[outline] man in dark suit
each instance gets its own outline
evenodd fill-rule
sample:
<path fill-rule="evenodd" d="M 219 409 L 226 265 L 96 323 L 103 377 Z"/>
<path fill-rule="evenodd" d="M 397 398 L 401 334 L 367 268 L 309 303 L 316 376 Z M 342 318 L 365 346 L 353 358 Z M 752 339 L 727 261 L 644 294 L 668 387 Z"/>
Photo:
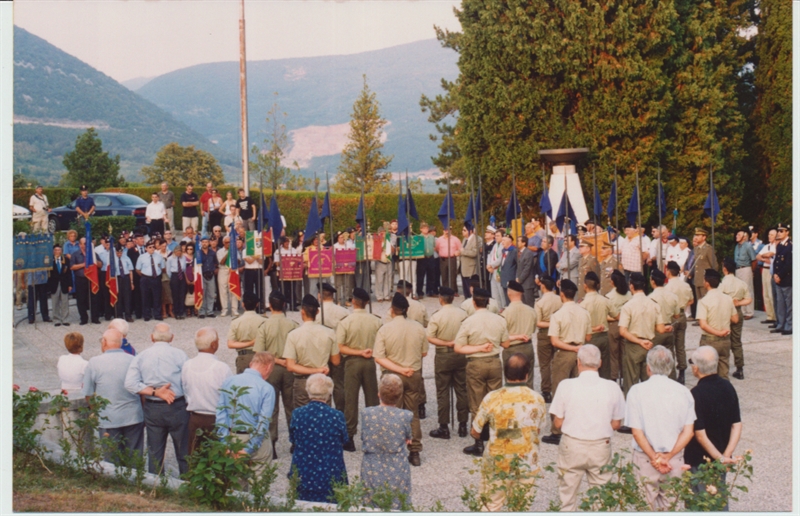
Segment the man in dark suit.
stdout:
<path fill-rule="evenodd" d="M 517 276 L 516 281 L 522 285 L 523 289 L 523 303 L 533 308 L 535 301 L 535 290 L 536 286 L 535 281 L 535 261 L 536 253 L 527 248 L 526 241 L 526 237 L 518 237 Z"/>
<path fill-rule="evenodd" d="M 140 285 L 140 275 L 133 273 L 133 293 L 132 297 L 133 305 L 133 311 L 138 319 L 143 319 L 143 310 L 142 299 L 140 294 L 141 290 Z M 128 248 L 127 255 L 133 265 L 137 263 L 139 256 L 145 253 L 144 236 L 140 233 L 136 233 L 133 240 L 133 246 Z"/>
<path fill-rule="evenodd" d="M 72 290 L 72 273 L 69 260 L 63 254 L 62 248 L 59 244 L 55 244 L 53 250 L 54 259 L 48 283 L 48 288 L 53 297 L 53 319 L 56 326 L 69 326 L 68 318 L 69 312 L 68 306 L 69 294 Z"/>
<path fill-rule="evenodd" d="M 503 253 L 500 269 L 500 275 L 501 285 L 505 298 L 506 306 L 510 303 L 507 294 L 507 290 L 509 281 L 515 280 L 517 276 L 517 255 L 516 248 L 514 247 L 512 238 L 510 234 L 506 234 L 502 239 Z"/>

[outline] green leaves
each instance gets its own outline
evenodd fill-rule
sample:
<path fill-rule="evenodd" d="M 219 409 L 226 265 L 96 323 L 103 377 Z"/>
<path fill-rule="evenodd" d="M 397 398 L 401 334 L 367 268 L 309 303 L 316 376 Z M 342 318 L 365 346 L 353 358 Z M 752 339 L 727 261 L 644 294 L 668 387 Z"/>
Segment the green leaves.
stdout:
<path fill-rule="evenodd" d="M 172 186 L 185 186 L 190 182 L 197 186 L 210 182 L 219 185 L 224 183 L 224 175 L 222 169 L 214 156 L 203 150 L 197 149 L 192 145 L 183 147 L 177 143 L 173 142 L 166 145 L 159 150 L 152 166 L 142 168 L 141 172 L 146 183 L 157 185 L 164 181 L 168 182 Z"/>
<path fill-rule="evenodd" d="M 121 186 L 126 182 L 119 174 L 120 168 L 120 159 L 119 154 L 113 158 L 109 157 L 108 152 L 103 152 L 102 143 L 94 128 L 90 128 L 77 137 L 74 150 L 64 154 L 63 163 L 68 172 L 62 178 L 63 185 L 68 187 L 77 188 L 84 184 L 88 186 L 90 191 L 95 191 L 101 188 Z"/>

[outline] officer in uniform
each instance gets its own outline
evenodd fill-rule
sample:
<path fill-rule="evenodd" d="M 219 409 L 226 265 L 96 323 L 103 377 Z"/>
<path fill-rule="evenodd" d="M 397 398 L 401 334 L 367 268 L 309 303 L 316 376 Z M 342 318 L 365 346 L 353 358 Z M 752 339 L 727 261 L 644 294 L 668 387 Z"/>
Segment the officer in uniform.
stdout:
<path fill-rule="evenodd" d="M 499 357 L 502 349 L 508 346 L 510 340 L 506 321 L 500 316 L 491 312 L 486 309 L 491 295 L 489 291 L 474 287 L 472 301 L 476 312 L 465 319 L 455 338 L 454 349 L 457 353 L 468 355 L 466 370 L 466 381 L 470 413 L 474 421 L 483 398 L 490 392 L 502 387 L 502 365 Z M 475 444 L 464 448 L 463 453 L 482 457 L 484 451 L 483 438 L 475 439 Z M 484 434 L 488 438 L 488 433 L 485 427 Z"/>
<path fill-rule="evenodd" d="M 421 466 L 420 453 L 422 449 L 422 437 L 418 406 L 423 382 L 421 372 L 423 357 L 427 355 L 429 345 L 425 335 L 425 330 L 420 323 L 407 317 L 409 303 L 405 295 L 398 292 L 392 297 L 390 312 L 392 320 L 380 328 L 376 335 L 373 356 L 382 369 L 382 374 L 392 373 L 397 374 L 403 383 L 403 393 L 399 407 L 411 411 L 414 416 L 411 423 L 412 433 L 412 442 L 408 445 L 409 453 L 408 462 L 414 466 Z"/>
<path fill-rule="evenodd" d="M 454 388 L 456 400 L 457 417 L 459 424 L 458 433 L 459 437 L 467 437 L 468 403 L 466 385 L 466 370 L 467 360 L 466 356 L 454 352 L 454 341 L 463 321 L 467 318 L 467 313 L 452 304 L 456 292 L 448 287 L 440 287 L 439 292 L 439 302 L 442 308 L 432 315 L 427 328 L 427 341 L 435 346 L 436 352 L 434 360 L 439 427 L 428 434 L 434 438 L 450 439 L 450 433 L 448 425 L 450 413 L 450 386 Z"/>
<path fill-rule="evenodd" d="M 405 296 L 409 304 L 407 312 L 407 318 L 417 321 L 426 329 L 429 322 L 429 316 L 425 305 L 412 297 L 413 289 L 412 284 L 404 280 L 399 280 L 397 284 L 397 292 Z M 426 419 L 426 410 L 425 406 L 427 401 L 427 395 L 423 379 L 420 397 L 418 401 L 418 413 L 420 419 Z M 391 317 L 388 313 L 384 318 L 384 324 L 391 322 Z"/>
<path fill-rule="evenodd" d="M 579 244 L 579 249 L 580 255 L 578 281 L 577 283 L 578 289 L 576 298 L 576 302 L 579 302 L 583 300 L 585 292 L 584 287 L 584 280 L 587 273 L 593 272 L 599 277 L 600 271 L 599 262 L 592 253 L 593 243 L 588 240 L 581 240 Z"/>
<path fill-rule="evenodd" d="M 700 228 L 695 228 L 695 233 L 694 240 L 695 246 L 693 250 L 694 258 L 692 269 L 689 273 L 689 276 L 692 281 L 697 293 L 697 300 L 703 299 L 707 291 L 704 285 L 704 277 L 706 269 L 717 269 L 718 265 L 714 250 L 707 242 L 707 230 Z"/>
<path fill-rule="evenodd" d="M 546 403 L 551 403 L 552 397 L 551 364 L 554 350 L 548 333 L 552 314 L 562 307 L 562 302 L 558 294 L 554 293 L 554 282 L 548 277 L 543 277 L 536 281 L 542 293 L 541 297 L 534 305 L 537 323 L 537 349 L 541 378 L 540 388 Z"/>
<path fill-rule="evenodd" d="M 680 316 L 680 310 L 678 297 L 664 287 L 666 280 L 666 275 L 658 269 L 653 269 L 651 273 L 650 280 L 652 291 L 647 297 L 660 305 L 662 319 L 665 325 L 665 332 L 657 332 L 653 340 L 653 346 L 662 345 L 671 351 L 674 357 L 676 355 L 672 324 L 678 320 Z M 670 373 L 669 378 L 676 379 L 675 369 Z"/>
<path fill-rule="evenodd" d="M 742 331 L 744 320 L 744 316 L 741 307 L 751 304 L 750 290 L 747 283 L 735 276 L 736 266 L 735 262 L 729 258 L 723 259 L 723 272 L 724 276 L 718 289 L 732 298 L 737 312 L 738 321 L 732 324 L 730 337 L 731 341 L 731 350 L 734 356 L 736 371 L 731 375 L 735 378 L 742 380 L 744 379 L 743 369 L 744 363 L 744 359 L 742 343 Z"/>
<path fill-rule="evenodd" d="M 322 317 L 324 312 L 324 325 L 336 332 L 339 322 L 350 314 L 347 309 L 337 304 L 334 300 L 334 296 L 337 292 L 336 288 L 328 283 L 322 283 L 322 291 L 319 295 L 322 302 L 322 310 L 318 312 L 315 321 L 319 324 L 323 324 Z M 345 408 L 344 379 L 344 364 L 346 361 L 346 357 L 341 357 L 341 363 L 337 365 L 329 363 L 330 374 L 329 375 L 334 382 L 333 400 L 336 409 L 344 412 Z"/>
<path fill-rule="evenodd" d="M 363 389 L 366 408 L 379 405 L 377 379 L 373 351 L 376 336 L 382 324 L 380 318 L 364 310 L 369 300 L 369 293 L 361 288 L 354 288 L 352 301 L 355 310 L 339 322 L 336 331 L 336 340 L 343 362 L 344 382 L 344 412 L 348 429 L 349 441 L 343 448 L 347 451 L 355 451 L 354 437 L 357 433 L 359 410 L 359 392 Z"/>
<path fill-rule="evenodd" d="M 611 364 L 609 342 L 609 320 L 617 317 L 618 313 L 613 304 L 604 296 L 596 292 L 601 280 L 595 272 L 591 271 L 584 277 L 584 284 L 585 294 L 580 306 L 589 312 L 591 324 L 591 338 L 589 342 L 597 347 L 601 354 L 601 364 L 598 371 L 601 378 L 611 379 Z"/>
<path fill-rule="evenodd" d="M 577 363 L 577 352 L 583 344 L 589 342 L 592 337 L 591 317 L 588 311 L 574 302 L 578 289 L 576 284 L 565 277 L 561 282 L 560 290 L 561 308 L 551 315 L 548 332 L 552 345 L 556 350 L 551 364 L 553 387 L 553 395 L 555 395 L 560 381 L 578 376 Z M 542 442 L 559 445 L 562 431 L 551 424 L 551 434 L 542 438 Z"/>
<path fill-rule="evenodd" d="M 275 444 L 278 438 L 279 400 L 282 400 L 288 430 L 291 420 L 291 416 L 293 409 L 293 391 L 294 375 L 288 371 L 284 351 L 288 335 L 292 331 L 297 328 L 298 324 L 287 318 L 284 311 L 287 301 L 284 295 L 278 291 L 272 291 L 268 299 L 270 311 L 270 316 L 259 326 L 253 347 L 253 352 L 270 352 L 275 358 L 275 364 L 266 381 L 274 388 L 276 394 L 275 405 L 269 427 L 270 436 L 273 443 L 273 457 L 277 458 L 275 451 Z"/>
<path fill-rule="evenodd" d="M 301 310 L 302 325 L 288 334 L 283 354 L 286 361 L 288 371 L 294 373 L 293 392 L 293 409 L 305 406 L 310 400 L 305 386 L 309 376 L 316 373 L 329 374 L 330 369 L 328 363 L 335 365 L 340 365 L 340 356 L 338 348 L 335 342 L 335 332 L 326 326 L 314 323 L 320 306 L 318 300 L 312 295 L 308 294 L 302 299 Z"/>
<path fill-rule="evenodd" d="M 459 307 L 466 312 L 467 316 L 472 316 L 475 312 L 475 307 L 470 298 L 466 298 Z M 499 315 L 500 312 L 499 307 L 494 299 L 490 297 L 486 310 L 492 313 Z M 469 285 L 471 294 L 475 288 L 480 288 L 480 279 L 478 275 L 474 275 L 470 277 Z"/>
<path fill-rule="evenodd" d="M 719 358 L 718 369 L 719 376 L 727 380 L 729 368 L 729 359 L 731 347 L 731 325 L 738 323 L 739 317 L 733 299 L 729 296 L 724 294 L 719 288 L 721 281 L 721 274 L 716 269 L 706 269 L 704 279 L 706 294 L 698 303 L 697 316 L 702 333 L 699 345 L 708 345 L 713 347 L 717 350 Z"/>
<path fill-rule="evenodd" d="M 531 338 L 536 331 L 537 325 L 536 310 L 524 303 L 523 299 L 525 294 L 523 285 L 513 279 L 509 283 L 507 294 L 510 302 L 501 315 L 506 321 L 510 343 L 502 352 L 502 358 L 504 366 L 510 357 L 516 353 L 524 354 L 529 361 L 530 368 L 527 372 L 527 386 L 533 390 L 533 383 L 535 356 Z"/>
<path fill-rule="evenodd" d="M 601 285 L 600 286 L 600 294 L 606 296 L 614 287 L 611 279 L 611 275 L 614 270 L 618 270 L 622 273 L 622 268 L 617 260 L 613 255 L 613 247 L 609 242 L 604 242 L 601 247 L 600 256 L 601 260 L 599 263 Z"/>
<path fill-rule="evenodd" d="M 155 253 L 155 244 L 154 240 L 150 240 L 145 246 L 146 252 L 138 257 L 135 268 L 140 278 L 140 282 L 143 316 L 145 321 L 149 321 L 152 315 L 157 320 L 161 321 L 161 289 L 162 287 L 161 276 L 166 264 L 163 256 L 159 253 Z M 91 317 L 95 317 L 94 312 Z"/>
<path fill-rule="evenodd" d="M 694 302 L 692 290 L 689 284 L 680 277 L 681 271 L 680 265 L 674 261 L 667 262 L 667 283 L 664 288 L 677 296 L 680 313 L 678 319 L 674 321 L 672 325 L 675 344 L 675 351 L 678 371 L 677 380 L 680 384 L 685 384 L 685 372 L 687 365 L 685 346 L 685 338 L 687 323 L 685 309 Z"/>
<path fill-rule="evenodd" d="M 255 341 L 260 327 L 265 323 L 266 319 L 255 311 L 258 304 L 258 296 L 250 292 L 245 292 L 242 297 L 245 310 L 244 314 L 231 322 L 227 339 L 227 345 L 229 349 L 236 349 L 238 355 L 235 362 L 237 374 L 241 374 L 247 368 L 255 353 L 254 348 Z"/>

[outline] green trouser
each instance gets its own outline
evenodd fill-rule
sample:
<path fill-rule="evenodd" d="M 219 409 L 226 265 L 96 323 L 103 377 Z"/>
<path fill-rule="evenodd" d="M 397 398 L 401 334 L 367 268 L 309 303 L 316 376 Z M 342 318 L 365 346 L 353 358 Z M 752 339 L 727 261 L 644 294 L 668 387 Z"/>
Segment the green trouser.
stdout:
<path fill-rule="evenodd" d="M 610 321 L 608 333 L 609 341 L 610 369 L 610 379 L 615 381 L 621 377 L 622 365 L 622 360 L 624 344 L 625 339 L 620 336 L 618 321 Z"/>
<path fill-rule="evenodd" d="M 235 365 L 237 373 L 235 374 L 241 374 L 245 369 L 249 367 L 250 362 L 255 354 L 251 347 L 246 349 L 237 350 L 237 356 L 235 361 Z"/>
<path fill-rule="evenodd" d="M 742 343 L 742 332 L 744 320 L 741 307 L 736 307 L 738 316 L 738 322 L 734 324 L 731 324 L 730 343 L 732 353 L 733 353 L 735 365 L 737 369 L 744 367 L 744 359 Z"/>
<path fill-rule="evenodd" d="M 270 438 L 274 443 L 278 438 L 279 401 L 282 400 L 288 430 L 291 422 L 291 416 L 293 408 L 293 393 L 294 375 L 283 366 L 275 364 L 272 371 L 266 381 L 275 389 L 275 403 L 269 427 Z"/>
<path fill-rule="evenodd" d="M 529 388 L 533 389 L 534 373 L 535 357 L 532 343 L 528 342 L 510 346 L 502 351 L 502 359 L 504 368 L 509 358 L 516 353 L 520 353 L 527 357 L 530 363 L 529 366 L 527 384 Z"/>
<path fill-rule="evenodd" d="M 425 387 L 424 378 L 423 379 L 421 383 L 421 388 L 419 404 L 425 404 L 427 401 L 427 395 Z M 422 369 L 419 370 L 420 375 L 422 375 Z"/>
<path fill-rule="evenodd" d="M 396 407 L 411 411 L 414 416 L 411 423 L 412 435 L 412 442 L 406 446 L 410 452 L 422 452 L 422 445 L 421 441 L 422 437 L 421 426 L 418 411 L 420 387 L 422 380 L 421 374 L 416 370 L 410 378 L 404 375 L 400 375 L 384 369 L 382 376 L 388 374 L 395 374 L 400 378 L 403 384 L 403 393 Z"/>
<path fill-rule="evenodd" d="M 592 337 L 589 343 L 595 345 L 599 350 L 601 354 L 601 366 L 599 370 L 599 377 L 606 379 L 611 379 L 611 364 L 609 344 L 610 342 L 608 332 L 598 332 L 592 334 Z"/>
<path fill-rule="evenodd" d="M 636 383 L 646 381 L 648 377 L 646 369 L 646 362 L 647 350 L 643 347 L 626 339 L 623 346 L 623 391 L 626 397 L 631 387 Z"/>
<path fill-rule="evenodd" d="M 345 400 L 344 411 L 349 437 L 353 438 L 357 432 L 359 413 L 359 391 L 363 388 L 366 408 L 379 405 L 377 376 L 374 359 L 357 356 L 348 356 L 344 366 L 344 392 Z"/>
<path fill-rule="evenodd" d="M 668 349 L 672 354 L 675 358 L 675 352 L 674 337 L 672 333 L 660 333 L 656 332 L 655 336 L 652 340 L 654 346 L 659 345 L 663 346 Z M 671 379 L 676 379 L 677 375 L 674 367 L 670 372 L 669 377 Z"/>
<path fill-rule="evenodd" d="M 341 363 L 337 366 L 333 365 L 332 362 L 328 362 L 329 372 L 328 376 L 333 380 L 334 384 L 333 396 L 332 396 L 334 405 L 337 410 L 344 412 L 345 408 L 344 376 L 345 363 L 347 358 L 341 355 Z"/>
<path fill-rule="evenodd" d="M 682 310 L 679 319 L 672 324 L 675 346 L 675 351 L 677 366 L 678 370 L 685 370 L 687 367 L 685 344 L 685 338 L 687 323 L 684 309 Z"/>
<path fill-rule="evenodd" d="M 553 396 L 555 396 L 557 391 L 558 385 L 564 380 L 578 376 L 577 361 L 577 352 L 555 349 L 555 354 L 552 361 L 551 367 L 552 371 L 553 391 Z M 551 423 L 551 433 L 555 435 L 560 435 L 562 430 L 556 429 Z"/>
<path fill-rule="evenodd" d="M 496 390 L 502 387 L 502 366 L 499 355 L 489 356 L 490 357 L 469 358 L 466 367 L 466 382 L 468 397 L 469 408 L 473 421 L 484 398 L 491 391 Z"/>
<path fill-rule="evenodd" d="M 466 374 L 467 356 L 450 351 L 442 352 L 438 347 L 434 358 L 435 376 L 435 381 L 437 393 L 437 401 L 438 421 L 439 425 L 448 425 L 450 421 L 450 387 L 452 386 L 455 392 L 457 416 L 458 423 L 468 423 L 469 409 L 466 385 Z"/>
<path fill-rule="evenodd" d="M 551 365 L 552 359 L 555 352 L 548 334 L 548 329 L 544 328 L 537 331 L 537 352 L 539 360 L 539 366 L 541 377 L 540 389 L 542 393 L 551 393 L 552 384 Z"/>
<path fill-rule="evenodd" d="M 717 351 L 719 356 L 718 371 L 718 375 L 722 378 L 728 380 L 729 364 L 729 357 L 731 350 L 731 340 L 730 336 L 726 337 L 720 337 L 702 334 L 699 345 L 701 346 L 708 345 L 712 347 Z"/>

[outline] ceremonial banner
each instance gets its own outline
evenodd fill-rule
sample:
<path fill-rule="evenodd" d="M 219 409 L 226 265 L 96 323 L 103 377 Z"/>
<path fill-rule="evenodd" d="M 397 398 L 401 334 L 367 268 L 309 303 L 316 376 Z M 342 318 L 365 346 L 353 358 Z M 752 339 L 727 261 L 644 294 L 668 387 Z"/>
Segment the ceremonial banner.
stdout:
<path fill-rule="evenodd" d="M 99 277 L 94 254 L 94 249 L 92 245 L 91 228 L 89 222 L 85 223 L 86 252 L 85 261 L 84 274 L 90 284 L 91 294 L 97 294 L 99 290 Z"/>
<path fill-rule="evenodd" d="M 357 250 L 353 249 L 346 250 L 335 250 L 335 274 L 354 274 L 355 272 L 357 254 Z"/>
<path fill-rule="evenodd" d="M 417 259 L 424 258 L 424 239 L 422 235 L 413 235 L 409 240 L 411 241 L 407 243 L 405 238 L 398 237 L 399 255 L 401 259 Z M 410 252 L 408 251 L 410 246 Z"/>
<path fill-rule="evenodd" d="M 258 231 L 247 231 L 245 241 L 244 256 L 253 257 L 261 257 L 263 250 L 263 236 L 259 237 Z"/>
<path fill-rule="evenodd" d="M 14 236 L 13 257 L 13 270 L 16 272 L 30 272 L 49 269 L 52 265 L 53 234 L 47 233 L 30 233 L 23 237 L 19 236 Z"/>
<path fill-rule="evenodd" d="M 382 257 L 382 252 L 385 245 L 385 239 L 381 239 L 379 235 L 375 234 L 376 235 L 372 235 L 372 252 L 368 253 L 371 257 L 372 260 L 380 261 Z"/>
<path fill-rule="evenodd" d="M 197 310 L 200 310 L 202 306 L 204 295 L 202 272 L 201 254 L 199 251 L 200 247 L 200 235 L 198 234 L 195 238 L 196 259 L 194 265 L 194 305 Z"/>
<path fill-rule="evenodd" d="M 303 273 L 304 265 L 302 256 L 280 256 L 280 281 L 301 281 L 303 278 Z"/>
<path fill-rule="evenodd" d="M 262 245 L 262 250 L 263 256 L 267 257 L 271 257 L 273 254 L 273 239 L 271 230 L 267 230 L 263 232 Z"/>
<path fill-rule="evenodd" d="M 333 258 L 332 249 L 324 249 L 320 252 L 316 250 L 308 249 L 308 256 L 309 260 L 308 275 L 309 279 L 315 279 L 319 277 L 331 277 L 333 270 Z"/>
<path fill-rule="evenodd" d="M 365 244 L 365 240 L 359 234 L 356 238 L 355 242 L 357 254 L 357 262 L 362 262 L 366 260 L 365 255 L 366 251 Z"/>
<path fill-rule="evenodd" d="M 239 262 L 238 257 L 238 253 L 234 244 L 229 251 L 226 260 L 226 264 L 229 268 L 228 289 L 231 294 L 236 297 L 237 300 L 241 300 L 241 284 L 238 272 Z M 236 233 L 232 224 L 229 237 L 231 242 L 236 242 Z"/>

